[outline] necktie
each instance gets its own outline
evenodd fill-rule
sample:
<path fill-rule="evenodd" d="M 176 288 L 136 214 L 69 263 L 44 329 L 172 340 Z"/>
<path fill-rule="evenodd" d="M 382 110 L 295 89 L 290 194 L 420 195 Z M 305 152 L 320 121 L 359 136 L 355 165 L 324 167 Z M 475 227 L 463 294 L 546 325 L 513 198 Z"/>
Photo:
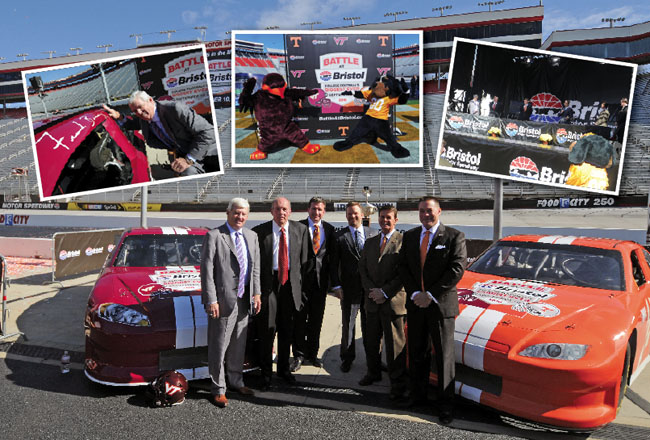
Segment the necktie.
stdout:
<path fill-rule="evenodd" d="M 238 231 L 235 234 L 235 243 L 237 258 L 239 265 L 239 276 L 237 296 L 242 299 L 245 291 L 245 287 L 247 264 L 247 260 L 244 249 L 244 246 L 242 242 L 243 238 L 241 237 L 242 233 Z"/>
<path fill-rule="evenodd" d="M 387 241 L 386 235 L 383 235 L 383 236 L 380 248 L 380 255 L 384 253 L 383 252 L 385 248 Z"/>
<path fill-rule="evenodd" d="M 431 233 L 428 229 L 424 234 L 424 236 L 420 244 L 420 254 L 421 276 L 421 283 L 422 291 L 425 291 L 423 273 L 424 264 L 426 257 L 429 239 Z"/>
<path fill-rule="evenodd" d="M 320 231 L 318 225 L 314 224 L 313 238 L 312 242 L 314 254 L 317 254 L 320 248 Z"/>
<path fill-rule="evenodd" d="M 284 285 L 288 279 L 288 250 L 286 236 L 284 228 L 281 228 L 278 257 L 278 276 L 280 285 Z"/>
<path fill-rule="evenodd" d="M 356 230 L 355 233 L 356 236 L 355 241 L 356 246 L 358 251 L 360 252 L 363 250 L 364 244 L 361 234 L 359 230 Z"/>
<path fill-rule="evenodd" d="M 165 133 L 164 129 L 155 122 L 152 121 L 149 125 L 157 138 L 163 142 L 167 147 L 173 146 L 173 142 L 169 136 Z"/>

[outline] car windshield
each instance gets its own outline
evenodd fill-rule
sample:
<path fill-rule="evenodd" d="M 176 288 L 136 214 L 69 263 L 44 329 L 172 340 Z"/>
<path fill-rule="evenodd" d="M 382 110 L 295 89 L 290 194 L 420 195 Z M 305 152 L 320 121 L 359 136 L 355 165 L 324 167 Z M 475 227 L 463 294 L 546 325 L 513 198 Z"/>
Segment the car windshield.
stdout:
<path fill-rule="evenodd" d="M 539 281 L 539 282 L 622 291 L 625 287 L 621 254 L 614 250 L 602 249 L 583 246 L 561 245 L 547 243 L 503 241 L 497 243 L 490 248 L 471 265 L 469 269 L 474 272 L 505 277 Z"/>
<path fill-rule="evenodd" d="M 196 266 L 200 264 L 203 235 L 135 235 L 126 237 L 120 249 L 114 264 L 117 267 L 149 267 L 172 266 Z"/>

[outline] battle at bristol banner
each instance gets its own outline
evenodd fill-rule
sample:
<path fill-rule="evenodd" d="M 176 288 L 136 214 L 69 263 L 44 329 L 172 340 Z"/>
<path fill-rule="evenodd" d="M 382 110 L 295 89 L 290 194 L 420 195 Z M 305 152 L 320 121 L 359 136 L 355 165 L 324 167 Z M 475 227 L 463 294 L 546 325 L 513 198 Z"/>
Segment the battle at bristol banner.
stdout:
<path fill-rule="evenodd" d="M 172 99 L 193 108 L 199 114 L 206 114 L 211 112 L 209 92 L 205 70 L 203 51 L 188 51 L 174 52 L 145 57 L 137 57 L 137 68 L 140 87 L 155 99 Z"/>
<path fill-rule="evenodd" d="M 337 137 L 345 137 L 349 131 L 364 114 L 363 101 L 356 99 L 352 96 L 340 96 L 343 91 L 356 91 L 369 86 L 380 76 L 386 74 L 394 74 L 392 55 L 393 39 L 391 34 L 286 34 L 285 38 L 288 85 L 292 87 L 314 89 L 319 89 L 319 93 L 308 98 L 302 109 L 296 111 L 296 120 L 311 139 L 323 139 Z"/>
<path fill-rule="evenodd" d="M 230 107 L 231 95 L 231 40 L 218 40 L 205 43 L 208 59 L 210 78 L 215 109 Z"/>

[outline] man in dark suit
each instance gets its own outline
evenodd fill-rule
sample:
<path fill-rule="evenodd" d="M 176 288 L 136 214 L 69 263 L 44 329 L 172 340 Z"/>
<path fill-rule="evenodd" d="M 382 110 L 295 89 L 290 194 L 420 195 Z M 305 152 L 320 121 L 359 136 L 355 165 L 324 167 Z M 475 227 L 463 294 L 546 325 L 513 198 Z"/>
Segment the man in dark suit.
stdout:
<path fill-rule="evenodd" d="M 501 117 L 502 112 L 503 108 L 503 104 L 499 101 L 499 97 L 495 95 L 493 99 L 489 105 L 489 116 L 498 118 Z"/>
<path fill-rule="evenodd" d="M 627 98 L 622 98 L 620 102 L 622 108 L 617 112 L 616 117 L 616 128 L 614 134 L 614 140 L 622 144 L 623 142 L 626 121 L 627 119 L 627 108 L 628 102 Z"/>
<path fill-rule="evenodd" d="M 291 371 L 297 371 L 304 361 L 321 368 L 322 362 L 318 357 L 320 336 L 330 278 L 330 255 L 335 229 L 332 225 L 322 220 L 326 210 L 325 200 L 319 197 L 314 197 L 309 201 L 308 218 L 299 222 L 309 227 L 310 241 L 308 248 L 308 259 L 303 268 L 303 291 L 306 297 L 306 304 L 295 322 L 294 360 L 291 366 Z"/>
<path fill-rule="evenodd" d="M 291 374 L 289 359 L 294 330 L 294 319 L 303 306 L 302 285 L 302 266 L 306 263 L 308 256 L 309 233 L 307 227 L 300 223 L 288 219 L 291 213 L 291 204 L 286 198 L 280 197 L 273 200 L 271 212 L 273 220 L 259 225 L 252 229 L 258 234 L 260 248 L 261 264 L 260 277 L 262 297 L 261 311 L 256 318 L 260 345 L 260 365 L 263 381 L 262 389 L 268 389 L 271 383 L 273 346 L 276 330 L 278 335 L 277 375 L 289 383 L 295 383 L 295 377 Z"/>
<path fill-rule="evenodd" d="M 408 384 L 406 365 L 406 341 L 404 329 L 406 318 L 405 300 L 406 296 L 398 270 L 399 251 L 402 243 L 402 234 L 394 229 L 397 222 L 397 208 L 387 205 L 379 209 L 379 223 L 381 233 L 366 240 L 359 263 L 359 270 L 364 292 L 366 323 L 365 343 L 367 366 L 367 373 L 358 384 L 364 386 L 381 380 L 381 340 L 383 335 L 390 385 L 390 399 L 395 400 L 403 396 Z"/>
<path fill-rule="evenodd" d="M 557 123 L 564 124 L 571 124 L 573 120 L 574 116 L 574 112 L 573 110 L 569 105 L 569 101 L 565 100 L 563 104 L 563 108 L 562 109 L 558 114 L 560 118 L 559 122 Z"/>
<path fill-rule="evenodd" d="M 136 91 L 129 97 L 129 108 L 139 119 L 126 118 L 117 111 L 104 105 L 104 109 L 127 130 L 142 130 L 142 134 L 149 147 L 168 150 L 173 157 L 171 164 L 172 170 L 182 176 L 194 175 L 204 173 L 203 166 L 198 162 L 203 160 L 208 150 L 216 145 L 214 128 L 211 124 L 188 107 L 174 101 L 156 101 L 144 91 Z"/>
<path fill-rule="evenodd" d="M 226 387 L 226 372 L 230 389 L 245 395 L 253 395 L 253 391 L 244 385 L 242 370 L 245 356 L 249 310 L 259 312 L 261 305 L 260 292 L 260 255 L 257 235 L 251 230 L 244 227 L 249 211 L 249 205 L 246 199 L 235 198 L 230 201 L 227 211 L 227 222 L 216 229 L 211 230 L 205 236 L 202 249 L 201 270 L 202 302 L 209 316 L 208 325 L 208 356 L 212 396 L 215 405 L 223 408 L 229 404 L 225 395 Z"/>
<path fill-rule="evenodd" d="M 519 119 L 525 121 L 531 120 L 530 119 L 533 110 L 532 106 L 529 101 L 528 98 L 524 98 L 523 103 L 520 108 L 519 115 Z"/>
<path fill-rule="evenodd" d="M 407 311 L 409 368 L 411 380 L 411 394 L 408 405 L 426 404 L 431 352 L 430 338 L 435 349 L 441 422 L 448 425 L 453 419 L 453 407 L 455 367 L 454 342 L 455 318 L 459 312 L 459 306 L 456 287 L 465 270 L 467 255 L 464 234 L 450 227 L 446 227 L 439 221 L 441 209 L 437 200 L 432 197 L 424 197 L 419 204 L 419 216 L 422 226 L 410 230 L 404 234 L 402 245 L 399 255 L 399 271 L 407 296 Z"/>
<path fill-rule="evenodd" d="M 331 254 L 331 281 L 335 294 L 341 299 L 342 319 L 342 332 L 340 356 L 342 362 L 340 367 L 342 372 L 349 372 L 355 357 L 355 326 L 357 314 L 361 311 L 361 326 L 362 336 L 365 340 L 365 316 L 363 298 L 363 290 L 358 269 L 358 264 L 366 239 L 377 234 L 369 228 L 362 226 L 363 215 L 360 204 L 356 202 L 349 202 L 346 208 L 346 218 L 348 222 L 348 226 L 336 232 Z"/>

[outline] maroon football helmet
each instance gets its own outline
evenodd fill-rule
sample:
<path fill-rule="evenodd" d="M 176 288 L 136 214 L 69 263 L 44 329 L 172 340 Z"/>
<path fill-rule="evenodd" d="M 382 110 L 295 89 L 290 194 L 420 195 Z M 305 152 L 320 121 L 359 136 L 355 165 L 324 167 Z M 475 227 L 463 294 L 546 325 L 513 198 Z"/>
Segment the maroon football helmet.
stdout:
<path fill-rule="evenodd" d="M 151 383 L 147 393 L 153 406 L 158 407 L 166 407 L 183 403 L 189 388 L 188 383 L 183 374 L 175 371 L 164 371 L 155 379 Z"/>

